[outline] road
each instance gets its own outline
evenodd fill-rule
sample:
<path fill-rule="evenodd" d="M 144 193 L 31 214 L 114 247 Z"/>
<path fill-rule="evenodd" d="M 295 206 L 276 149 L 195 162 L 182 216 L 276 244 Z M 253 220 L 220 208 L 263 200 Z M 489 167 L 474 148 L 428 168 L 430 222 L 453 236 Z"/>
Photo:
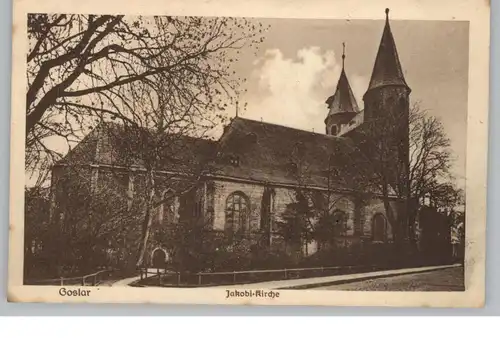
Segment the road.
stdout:
<path fill-rule="evenodd" d="M 355 282 L 337 285 L 317 287 L 312 289 L 319 290 L 363 291 L 464 291 L 464 271 L 463 267 L 455 267 L 441 270 L 390 277 L 370 279 L 365 281 Z"/>

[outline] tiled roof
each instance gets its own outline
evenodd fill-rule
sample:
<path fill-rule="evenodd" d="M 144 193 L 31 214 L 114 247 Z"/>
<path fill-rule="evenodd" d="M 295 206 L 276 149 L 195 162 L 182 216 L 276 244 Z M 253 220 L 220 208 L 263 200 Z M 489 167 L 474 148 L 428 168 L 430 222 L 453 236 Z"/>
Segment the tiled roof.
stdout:
<path fill-rule="evenodd" d="M 285 184 L 294 184 L 328 187 L 327 173 L 333 171 L 335 167 L 345 165 L 336 154 L 352 145 L 349 139 L 291 128 L 279 125 L 255 121 L 238 117 L 233 120 L 220 140 L 218 151 L 217 172 L 222 175 L 241 178 Z M 238 163 L 232 164 L 227 159 L 235 158 Z"/>
<path fill-rule="evenodd" d="M 328 98 L 327 102 L 329 110 L 329 115 L 343 113 L 357 113 L 359 110 L 357 103 L 349 83 L 344 69 L 343 68 L 337 85 L 336 90 L 334 95 Z"/>
<path fill-rule="evenodd" d="M 389 22 L 388 18 L 387 18 L 379 47 L 374 66 L 369 86 L 367 91 L 381 86 L 390 85 L 399 85 L 407 87 L 408 86 L 405 80 L 397 51 L 396 46 Z"/>
<path fill-rule="evenodd" d="M 186 136 L 173 137 L 168 135 L 163 135 L 168 153 L 159 152 L 160 159 L 158 170 L 169 170 L 187 173 L 205 167 L 211 175 L 278 184 L 318 186 L 335 188 L 337 184 L 327 181 L 328 173 L 343 165 L 338 154 L 351 146 L 351 139 L 331 136 L 238 117 L 233 119 L 218 142 Z M 88 135 L 75 150 L 67 155 L 64 161 L 75 160 L 79 163 L 113 165 L 117 166 L 142 165 L 140 157 L 135 154 L 146 150 L 141 142 L 133 142 L 134 134 L 126 131 L 121 125 L 107 124 L 101 126 Z M 120 142 L 126 137 L 126 142 Z M 341 188 L 339 183 L 336 188 Z"/>

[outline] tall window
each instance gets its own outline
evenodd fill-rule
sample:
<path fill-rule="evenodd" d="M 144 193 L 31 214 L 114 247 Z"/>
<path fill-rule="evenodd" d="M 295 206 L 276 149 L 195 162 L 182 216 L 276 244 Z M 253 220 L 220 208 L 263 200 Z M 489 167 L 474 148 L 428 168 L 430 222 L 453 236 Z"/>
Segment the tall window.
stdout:
<path fill-rule="evenodd" d="M 232 233 L 240 233 L 244 232 L 248 230 L 249 204 L 247 196 L 241 192 L 234 192 L 227 197 L 226 204 L 226 222 L 225 227 L 227 232 Z"/>
<path fill-rule="evenodd" d="M 387 232 L 386 221 L 385 217 L 381 214 L 377 214 L 373 217 L 372 224 L 372 233 L 373 241 L 376 242 L 385 242 L 387 238 Z"/>
<path fill-rule="evenodd" d="M 261 230 L 265 233 L 272 233 L 272 225 L 274 217 L 274 202 L 275 192 L 273 188 L 265 187 L 264 190 L 261 202 L 261 220 L 260 224 Z"/>
<path fill-rule="evenodd" d="M 332 217 L 332 221 L 333 231 L 334 237 L 344 236 L 346 235 L 347 227 L 347 216 L 345 212 L 340 210 L 337 210 L 333 212 Z"/>
<path fill-rule="evenodd" d="M 343 211 L 337 208 L 328 218 L 328 222 L 324 224 L 326 227 L 322 229 L 319 241 L 318 242 L 319 246 L 319 250 L 325 250 L 332 249 L 338 244 L 337 240 L 340 239 L 346 235 L 347 225 L 347 214 Z"/>
<path fill-rule="evenodd" d="M 157 210 L 158 220 L 160 224 L 169 224 L 173 223 L 175 215 L 174 204 L 174 192 L 170 189 L 166 189 L 161 196 L 160 200 L 161 204 L 159 205 Z"/>

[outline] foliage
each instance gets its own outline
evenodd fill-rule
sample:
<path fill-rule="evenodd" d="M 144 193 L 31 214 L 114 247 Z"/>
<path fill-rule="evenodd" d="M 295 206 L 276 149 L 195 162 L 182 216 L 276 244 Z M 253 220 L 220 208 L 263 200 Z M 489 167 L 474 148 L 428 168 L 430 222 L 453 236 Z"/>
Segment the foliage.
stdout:
<path fill-rule="evenodd" d="M 34 187 L 30 188 L 25 188 L 25 233 L 37 237 L 41 235 L 47 228 L 49 217 L 50 202 L 49 197 L 50 193 L 47 188 Z"/>
<path fill-rule="evenodd" d="M 31 278 L 38 275 L 49 274 L 50 276 L 50 271 L 42 271 L 47 269 L 45 262 L 47 257 L 46 252 L 47 246 L 50 242 L 49 231 L 49 214 L 50 206 L 49 193 L 46 188 L 34 187 L 25 189 L 25 205 L 24 246 L 24 278 Z"/>
<path fill-rule="evenodd" d="M 56 169 L 53 175 L 53 181 L 54 197 L 57 202 L 53 210 L 54 215 L 51 221 L 50 227 L 52 235 L 51 245 L 59 256 L 52 263 L 57 266 L 68 267 L 81 273 L 93 272 L 101 266 L 114 265 L 119 268 L 126 261 L 125 257 L 116 261 L 110 261 L 109 253 L 113 252 L 122 257 L 126 252 L 119 252 L 120 248 L 125 248 L 130 252 L 137 248 L 137 243 L 129 239 L 137 237 L 137 224 L 141 217 L 141 200 L 136 198 L 129 209 L 128 197 L 125 188 L 121 186 L 121 175 L 111 171 L 99 173 L 96 180 L 93 172 L 78 165 L 69 164 Z"/>
<path fill-rule="evenodd" d="M 310 201 L 306 192 L 300 190 L 296 190 L 291 203 L 287 204 L 285 209 L 281 216 L 280 220 L 276 222 L 277 226 L 277 232 L 285 241 L 289 245 L 295 250 L 301 250 L 302 244 L 310 243 L 313 239 L 314 227 L 313 220 L 316 216 L 316 211 Z"/>

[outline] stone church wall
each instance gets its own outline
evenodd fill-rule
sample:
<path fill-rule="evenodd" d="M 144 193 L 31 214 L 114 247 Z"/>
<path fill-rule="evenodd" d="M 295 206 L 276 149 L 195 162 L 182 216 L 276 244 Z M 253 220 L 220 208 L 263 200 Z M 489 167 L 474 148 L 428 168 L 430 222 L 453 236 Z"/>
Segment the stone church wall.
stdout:
<path fill-rule="evenodd" d="M 260 213 L 261 201 L 264 190 L 264 186 L 250 184 L 225 181 L 214 181 L 214 197 L 213 201 L 214 205 L 214 217 L 213 226 L 214 230 L 218 230 L 223 231 L 225 223 L 225 216 L 226 200 L 231 193 L 237 192 L 241 192 L 249 198 L 250 206 L 249 226 L 251 231 L 257 231 L 260 227 Z"/>
<path fill-rule="evenodd" d="M 274 213 L 273 211 L 274 216 L 274 220 L 277 221 L 281 220 L 281 216 L 286 209 L 287 205 L 293 202 L 295 198 L 293 189 L 287 188 L 283 188 L 277 187 L 279 188 L 275 188 L 275 192 Z M 276 226 L 274 226 L 273 230 L 276 231 Z M 273 224 L 275 225 L 275 221 Z"/>
<path fill-rule="evenodd" d="M 235 192 L 242 192 L 248 197 L 250 204 L 250 214 L 249 219 L 250 231 L 254 232 L 261 230 L 261 204 L 265 186 L 253 184 L 224 181 L 216 181 L 212 183 L 214 187 L 213 194 L 213 229 L 221 231 L 224 230 L 226 201 L 229 195 Z M 345 238 L 371 238 L 372 232 L 372 223 L 373 217 L 377 214 L 387 215 L 386 214 L 383 202 L 379 199 L 373 199 L 367 202 L 363 203 L 350 196 L 345 196 L 338 194 L 333 194 L 331 197 L 332 204 L 331 211 L 340 210 L 346 213 L 347 220 Z M 272 211 L 273 223 L 272 232 L 277 231 L 276 223 L 280 221 L 288 205 L 293 202 L 295 198 L 295 194 L 293 188 L 279 187 L 274 187 L 274 198 L 272 204 Z M 387 235 L 388 240 L 392 240 L 392 234 L 391 225 L 387 222 Z M 309 245 L 312 249 L 316 247 L 316 243 Z"/>

